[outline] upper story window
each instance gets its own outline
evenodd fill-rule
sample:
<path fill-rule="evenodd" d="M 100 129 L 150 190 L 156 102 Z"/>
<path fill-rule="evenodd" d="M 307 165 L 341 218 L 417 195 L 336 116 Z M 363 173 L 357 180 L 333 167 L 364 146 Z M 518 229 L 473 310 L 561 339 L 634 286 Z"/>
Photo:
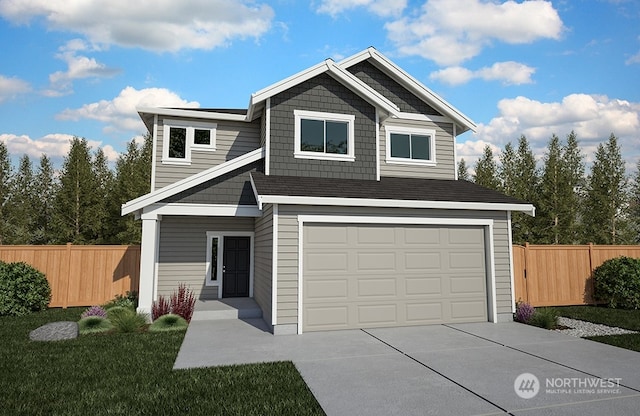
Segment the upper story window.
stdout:
<path fill-rule="evenodd" d="M 386 126 L 386 163 L 392 163 L 434 165 L 436 161 L 435 154 L 435 130 L 405 127 L 390 126 Z"/>
<path fill-rule="evenodd" d="M 175 120 L 165 119 L 163 131 L 163 153 L 162 162 L 166 164 L 191 164 L 191 150 L 216 151 L 216 146 L 215 142 L 217 125 L 213 123 L 190 122 L 182 120 Z"/>
<path fill-rule="evenodd" d="M 294 157 L 301 158 L 354 161 L 354 128 L 355 116 L 342 114 L 295 110 L 295 144 Z"/>

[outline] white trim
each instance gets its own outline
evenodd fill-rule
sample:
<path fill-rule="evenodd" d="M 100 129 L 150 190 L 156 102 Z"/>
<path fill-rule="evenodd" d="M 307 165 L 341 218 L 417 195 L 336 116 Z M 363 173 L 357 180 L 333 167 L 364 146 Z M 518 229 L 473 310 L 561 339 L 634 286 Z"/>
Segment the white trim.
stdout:
<path fill-rule="evenodd" d="M 270 141 L 271 130 L 270 126 L 271 120 L 271 98 L 267 98 L 265 106 L 265 146 L 264 144 L 265 150 L 265 176 L 270 174 Z"/>
<path fill-rule="evenodd" d="M 207 249 L 205 267 L 205 286 L 210 287 L 218 287 L 218 298 L 221 298 L 222 276 L 222 265 L 221 256 L 223 248 L 222 237 L 218 232 L 210 231 L 206 231 L 207 245 Z M 216 281 L 212 280 L 211 272 L 212 252 L 213 245 L 212 244 L 214 238 L 218 238 L 217 245 L 217 253 L 218 257 L 216 260 Z"/>
<path fill-rule="evenodd" d="M 264 88 L 252 94 L 250 101 L 250 108 L 258 103 L 267 99 L 303 82 L 327 71 L 328 69 L 327 61 L 323 61 L 315 65 Z"/>
<path fill-rule="evenodd" d="M 140 262 L 139 297 L 139 302 L 138 311 L 145 313 L 150 313 L 152 308 L 153 303 L 156 299 L 157 285 L 157 272 L 159 236 L 159 224 L 160 218 L 155 215 L 151 215 L 142 219 L 142 238 Z"/>
<path fill-rule="evenodd" d="M 389 164 L 418 165 L 425 166 L 436 166 L 436 133 L 435 129 L 432 129 L 416 127 L 396 126 L 387 124 L 385 127 L 385 136 L 386 141 L 385 162 Z M 429 136 L 429 151 L 430 159 L 426 160 L 407 158 L 391 157 L 391 134 L 400 133 L 398 134 Z"/>
<path fill-rule="evenodd" d="M 512 228 L 511 211 L 507 211 L 508 242 L 509 250 L 509 259 L 510 273 L 511 289 L 512 309 L 512 313 L 516 312 L 515 286 L 515 282 L 513 253 Z"/>
<path fill-rule="evenodd" d="M 264 148 L 260 148 L 191 176 L 155 191 L 130 201 L 122 205 L 122 216 L 133 212 L 198 185 L 264 158 Z"/>
<path fill-rule="evenodd" d="M 217 123 L 204 122 L 200 122 L 167 118 L 163 120 L 163 145 L 162 164 L 187 165 L 191 164 L 192 151 L 216 151 L 216 141 Z M 171 128 L 176 128 L 185 129 L 185 158 L 173 158 L 169 157 L 169 132 Z M 209 130 L 210 134 L 210 144 L 207 145 L 195 144 L 195 130 Z"/>
<path fill-rule="evenodd" d="M 152 156 L 151 177 L 151 181 L 150 192 L 154 192 L 155 188 L 156 169 L 157 157 L 156 153 L 157 151 L 157 143 L 158 137 L 157 139 L 158 121 L 158 114 L 154 115 L 154 120 L 152 138 Z"/>
<path fill-rule="evenodd" d="M 380 124 L 379 113 L 376 108 L 375 119 L 376 135 L 375 139 L 376 147 L 376 181 L 380 181 L 381 171 L 381 158 L 380 151 L 381 153 L 380 144 Z"/>
<path fill-rule="evenodd" d="M 277 325 L 277 310 L 278 312 L 277 303 L 278 281 L 278 240 L 279 230 L 278 219 L 279 213 L 278 204 L 273 204 L 272 219 L 272 288 L 271 292 L 272 298 L 272 326 Z"/>
<path fill-rule="evenodd" d="M 458 181 L 458 169 L 457 152 L 456 131 L 456 125 L 454 122 L 453 127 L 453 141 L 454 147 L 453 145 L 454 155 L 454 179 Z"/>
<path fill-rule="evenodd" d="M 294 117 L 295 121 L 294 130 L 294 157 L 299 158 L 329 160 L 355 161 L 354 153 L 355 133 L 355 116 L 346 114 L 299 110 L 294 110 Z M 303 119 L 308 120 L 329 121 L 346 122 L 348 127 L 347 148 L 347 154 L 339 154 L 327 153 L 325 148 L 325 152 L 314 152 L 301 150 L 301 122 Z M 325 132 L 325 145 L 326 147 L 326 130 Z"/>
<path fill-rule="evenodd" d="M 173 117 L 184 117 L 200 119 L 235 121 L 245 121 L 249 122 L 246 115 L 213 112 L 207 111 L 184 109 L 175 109 L 155 107 L 137 107 L 136 110 L 140 115 L 145 114 L 152 114 L 156 116 L 159 115 Z"/>
<path fill-rule="evenodd" d="M 206 266 L 205 273 L 205 286 L 218 286 L 218 298 L 222 298 L 223 288 L 223 272 L 224 250 L 224 237 L 250 237 L 250 255 L 249 259 L 250 263 L 249 276 L 249 297 L 253 298 L 254 294 L 254 260 L 254 250 L 255 232 L 233 231 L 206 231 L 208 250 L 210 249 L 209 238 L 218 237 L 218 255 L 222 255 L 222 259 L 218 258 L 218 280 L 217 284 L 213 284 L 213 282 L 208 282 L 207 274 L 209 265 Z M 208 257 L 210 255 L 208 251 L 207 256 Z"/>
<path fill-rule="evenodd" d="M 398 217 L 327 215 L 309 215 L 301 214 L 297 216 L 298 226 L 298 334 L 302 334 L 303 318 L 303 249 L 304 227 L 305 223 L 333 223 L 356 224 L 394 224 L 417 225 L 465 225 L 485 227 L 485 244 L 487 264 L 485 266 L 486 270 L 488 318 L 491 322 L 497 322 L 497 311 L 495 269 L 495 251 L 493 241 L 494 220 L 490 219 L 470 218 L 439 218 L 417 217 Z"/>
<path fill-rule="evenodd" d="M 299 205 L 345 206 L 374 207 L 413 208 L 452 209 L 467 210 L 490 211 L 513 211 L 524 212 L 530 215 L 536 209 L 530 204 L 483 203 L 471 202 L 441 201 L 424 201 L 381 199 L 343 198 L 321 197 L 293 196 L 267 195 L 258 196 L 252 177 L 251 180 L 258 204 L 259 209 L 262 209 L 262 205 L 266 203 L 273 203 Z"/>
<path fill-rule="evenodd" d="M 220 216 L 243 217 L 259 217 L 263 214 L 256 205 L 207 204 L 185 203 L 155 203 L 143 208 L 143 213 L 153 213 L 163 215 L 198 216 Z"/>

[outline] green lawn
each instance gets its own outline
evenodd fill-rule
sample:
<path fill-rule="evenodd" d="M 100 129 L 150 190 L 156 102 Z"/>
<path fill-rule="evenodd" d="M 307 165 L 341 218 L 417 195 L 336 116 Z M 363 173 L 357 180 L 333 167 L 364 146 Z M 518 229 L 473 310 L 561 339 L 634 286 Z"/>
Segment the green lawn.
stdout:
<path fill-rule="evenodd" d="M 171 370 L 185 333 L 144 333 L 83 336 L 75 340 L 52 342 L 33 342 L 28 339 L 28 332 L 45 323 L 64 320 L 78 320 L 83 308 L 71 308 L 66 310 L 52 309 L 25 317 L 0 317 L 0 415 L 194 415 L 225 414 L 302 415 L 323 414 L 322 410 L 292 363 L 286 362 L 201 369 Z"/>
<path fill-rule="evenodd" d="M 636 331 L 640 331 L 640 310 L 634 310 L 614 309 L 603 306 L 571 306 L 567 307 L 556 307 L 559 316 L 587 321 L 595 323 L 618 327 Z M 620 335 L 588 337 L 588 339 L 640 352 L 640 334 L 625 334 Z"/>

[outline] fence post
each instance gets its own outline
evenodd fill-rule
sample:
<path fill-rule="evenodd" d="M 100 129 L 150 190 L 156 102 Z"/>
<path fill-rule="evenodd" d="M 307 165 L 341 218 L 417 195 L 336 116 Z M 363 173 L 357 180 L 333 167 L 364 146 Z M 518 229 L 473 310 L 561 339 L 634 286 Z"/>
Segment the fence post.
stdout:
<path fill-rule="evenodd" d="M 590 273 L 589 277 L 590 287 L 590 303 L 594 303 L 595 305 L 595 285 L 593 277 L 594 269 L 594 248 L 593 243 L 590 242 L 588 245 L 589 249 L 589 267 Z"/>
<path fill-rule="evenodd" d="M 69 291 L 71 284 L 70 285 L 71 267 L 71 249 L 72 243 L 68 242 L 66 245 L 66 258 L 67 272 L 65 277 L 66 281 L 66 285 L 65 298 L 63 303 L 63 307 L 65 310 L 68 306 L 69 300 Z"/>
<path fill-rule="evenodd" d="M 523 273 L 524 275 L 525 285 L 526 303 L 530 303 L 529 298 L 529 277 L 527 271 L 528 267 L 529 247 L 529 243 L 525 241 L 524 250 L 525 248 L 524 257 L 524 269 Z"/>

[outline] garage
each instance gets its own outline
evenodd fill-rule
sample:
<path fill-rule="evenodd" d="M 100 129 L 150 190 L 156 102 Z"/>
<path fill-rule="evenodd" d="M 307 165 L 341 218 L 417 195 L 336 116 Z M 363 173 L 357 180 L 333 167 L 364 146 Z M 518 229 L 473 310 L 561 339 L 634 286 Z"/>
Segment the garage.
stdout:
<path fill-rule="evenodd" d="M 487 269 L 484 225 L 410 225 L 306 223 L 303 230 L 302 259 L 302 327 L 303 332 L 327 330 L 487 321 Z"/>

